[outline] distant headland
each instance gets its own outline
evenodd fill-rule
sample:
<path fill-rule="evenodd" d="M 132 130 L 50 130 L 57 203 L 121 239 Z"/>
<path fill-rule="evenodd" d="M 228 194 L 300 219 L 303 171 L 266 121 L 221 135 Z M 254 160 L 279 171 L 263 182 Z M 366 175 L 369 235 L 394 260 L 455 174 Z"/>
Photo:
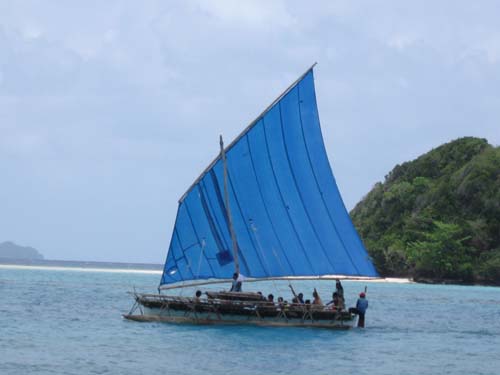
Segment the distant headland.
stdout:
<path fill-rule="evenodd" d="M 163 269 L 163 265 L 159 264 L 139 263 L 130 263 L 103 261 L 62 260 L 58 260 L 46 259 L 39 251 L 32 247 L 18 245 L 10 241 L 0 243 L 0 265 L 9 266 L 25 266 L 56 269 L 96 270 L 121 271 L 147 271 L 159 272 Z"/>
<path fill-rule="evenodd" d="M 43 260 L 44 256 L 40 252 L 34 248 L 27 246 L 21 246 L 14 243 L 10 241 L 0 243 L 0 259 L 5 259 L 28 260 Z"/>

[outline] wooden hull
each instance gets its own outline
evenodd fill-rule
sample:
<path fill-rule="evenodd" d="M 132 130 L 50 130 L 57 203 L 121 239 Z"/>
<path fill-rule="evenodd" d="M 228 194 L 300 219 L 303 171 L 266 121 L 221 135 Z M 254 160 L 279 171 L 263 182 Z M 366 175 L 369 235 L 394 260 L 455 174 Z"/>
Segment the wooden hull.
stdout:
<path fill-rule="evenodd" d="M 173 297 L 154 295 L 136 295 L 136 304 L 130 313 L 122 316 L 129 320 L 141 322 L 161 322 L 183 324 L 212 325 L 247 325 L 277 327 L 300 327 L 338 329 L 345 330 L 353 327 L 355 322 L 355 316 L 347 312 L 336 312 L 329 310 L 314 308 L 304 305 L 297 305 L 279 306 L 259 301 L 231 301 L 209 300 L 198 300 L 182 297 Z"/>

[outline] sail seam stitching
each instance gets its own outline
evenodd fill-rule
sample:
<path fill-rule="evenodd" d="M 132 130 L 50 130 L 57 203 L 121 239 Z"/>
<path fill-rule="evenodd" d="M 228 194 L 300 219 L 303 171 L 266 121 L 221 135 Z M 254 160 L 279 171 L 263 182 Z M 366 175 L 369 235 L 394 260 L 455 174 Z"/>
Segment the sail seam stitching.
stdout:
<path fill-rule="evenodd" d="M 292 167 L 289 155 L 287 144 L 284 133 L 282 113 L 281 106 L 281 101 L 279 105 L 281 132 L 287 160 L 289 168 L 290 173 L 294 182 L 295 187 L 303 207 L 304 211 L 309 222 L 311 226 L 313 232 L 321 248 L 323 253 L 328 261 L 333 270 L 335 269 L 322 243 L 314 225 L 311 219 L 310 215 L 308 211 L 301 192 L 299 188 L 295 174 Z"/>
<path fill-rule="evenodd" d="M 263 123 L 264 136 L 266 145 L 267 154 L 270 164 L 273 175 L 280 197 L 283 204 L 285 208 L 286 213 L 297 239 L 297 241 L 300 245 L 300 248 L 303 254 L 309 265 L 311 272 L 315 272 L 311 262 L 305 250 L 304 245 L 299 235 L 288 210 L 280 186 L 275 172 L 274 167 L 270 153 L 268 140 L 267 135 L 265 119 L 262 119 Z"/>
<path fill-rule="evenodd" d="M 285 258 L 291 270 L 295 274 L 294 269 L 289 260 L 284 250 L 283 245 L 278 235 L 274 224 L 268 209 L 265 201 L 257 174 L 252 154 L 253 155 L 250 144 L 248 135 L 247 133 L 246 137 L 250 158 L 256 182 L 261 200 L 265 209 L 266 215 L 271 225 L 272 230 L 276 239 L 277 239 L 281 252 Z"/>
<path fill-rule="evenodd" d="M 197 239 L 199 245 L 201 246 L 201 242 L 192 218 L 192 216 L 187 201 L 184 202 L 186 209 L 186 210 L 194 232 Z M 207 262 L 208 266 L 209 266 L 213 276 L 215 276 L 212 266 L 209 261 L 205 252 L 202 248 L 201 251 Z M 198 267 L 200 266 L 201 262 L 201 257 L 199 263 Z M 199 278 L 199 275 L 197 275 L 197 278 Z"/>
<path fill-rule="evenodd" d="M 238 210 L 243 220 L 243 224 L 247 232 L 248 236 L 256 254 L 260 264 L 265 273 L 269 272 L 268 271 L 264 265 L 264 264 L 258 251 L 254 241 L 245 220 L 245 216 L 242 209 L 238 199 L 236 190 L 233 185 L 230 173 L 228 173 L 228 181 L 230 186 L 230 190 L 232 190 L 234 198 L 238 207 Z M 243 256 L 242 257 L 248 270 L 250 270 Z M 239 255 L 241 253 L 241 249 L 238 244 L 238 249 L 240 249 Z M 228 166 L 228 172 L 229 170 L 229 164 Z"/>
<path fill-rule="evenodd" d="M 182 256 L 177 260 L 176 258 L 176 262 L 181 260 L 183 257 L 185 261 L 187 268 L 191 274 L 194 280 L 195 275 L 191 267 L 190 261 L 186 255 L 185 251 L 189 249 L 191 246 L 191 245 L 185 248 L 184 247 L 182 244 L 181 238 L 176 227 L 176 235 L 178 239 L 181 248 L 182 254 Z"/>
<path fill-rule="evenodd" d="M 351 256 L 347 250 L 345 243 L 336 226 L 334 222 L 328 207 L 326 204 L 323 194 L 318 181 L 317 176 L 312 163 L 306 139 L 305 139 L 303 122 L 302 117 L 301 103 L 300 96 L 300 85 L 301 84 L 297 85 L 298 101 L 299 118 L 300 120 L 302 137 L 306 151 L 307 157 L 319 194 L 324 207 L 328 216 L 329 220 L 333 227 L 342 245 L 344 251 L 348 257 L 352 265 L 355 269 L 359 275 L 359 271 Z"/>

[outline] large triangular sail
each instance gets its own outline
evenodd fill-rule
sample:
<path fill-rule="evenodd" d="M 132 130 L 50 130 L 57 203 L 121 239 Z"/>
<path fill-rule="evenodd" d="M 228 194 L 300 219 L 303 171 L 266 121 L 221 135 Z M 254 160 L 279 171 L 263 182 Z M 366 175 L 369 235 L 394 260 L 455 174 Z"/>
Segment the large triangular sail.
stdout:
<path fill-rule="evenodd" d="M 377 277 L 377 273 L 355 229 L 345 208 L 329 164 L 321 132 L 314 87 L 313 68 L 310 68 L 225 149 L 228 175 L 228 192 L 234 230 L 237 234 L 237 246 L 241 273 L 252 278 L 335 275 Z M 223 164 L 219 155 L 179 200 L 177 216 L 160 285 L 191 280 L 230 279 L 234 271 L 234 261 L 228 219 L 224 201 Z"/>

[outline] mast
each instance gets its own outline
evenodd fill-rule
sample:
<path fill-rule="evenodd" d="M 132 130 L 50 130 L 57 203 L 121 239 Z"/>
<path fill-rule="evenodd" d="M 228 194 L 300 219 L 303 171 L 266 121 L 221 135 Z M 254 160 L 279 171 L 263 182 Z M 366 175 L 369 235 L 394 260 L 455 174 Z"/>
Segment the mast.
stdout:
<path fill-rule="evenodd" d="M 227 184 L 227 164 L 224 146 L 222 135 L 220 135 L 220 140 L 221 158 L 223 163 L 224 189 L 224 195 L 226 211 L 232 243 L 234 260 L 235 268 L 235 272 L 239 274 L 240 272 L 239 262 L 238 255 L 238 249 L 236 237 L 233 226 L 232 219 L 229 202 L 229 196 Z"/>

